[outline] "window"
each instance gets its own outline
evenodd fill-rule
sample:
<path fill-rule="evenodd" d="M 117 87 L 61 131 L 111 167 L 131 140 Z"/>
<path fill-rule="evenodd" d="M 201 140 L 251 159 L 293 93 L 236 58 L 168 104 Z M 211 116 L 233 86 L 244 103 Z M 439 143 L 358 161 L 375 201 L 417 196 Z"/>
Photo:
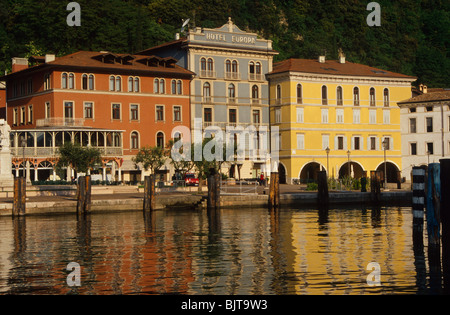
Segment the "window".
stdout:
<path fill-rule="evenodd" d="M 172 80 L 171 83 L 171 92 L 172 94 L 176 94 L 176 80 Z"/>
<path fill-rule="evenodd" d="M 433 132 L 433 118 L 431 117 L 426 117 L 426 131 L 429 132 Z"/>
<path fill-rule="evenodd" d="M 433 111 L 433 107 L 431 106 L 427 106 L 426 109 L 427 112 L 432 112 Z"/>
<path fill-rule="evenodd" d="M 128 92 L 139 92 L 140 90 L 140 79 L 137 77 L 131 77 L 131 75 L 128 79 Z"/>
<path fill-rule="evenodd" d="M 134 130 L 131 134 L 131 143 L 130 145 L 131 149 L 138 149 L 139 147 L 139 136 L 137 132 L 135 131 Z"/>
<path fill-rule="evenodd" d="M 114 91 L 115 89 L 115 78 L 114 76 L 110 76 L 109 81 L 109 91 Z"/>
<path fill-rule="evenodd" d="M 161 148 L 164 148 L 164 134 L 162 132 L 158 132 L 157 134 L 157 138 L 156 145 Z"/>
<path fill-rule="evenodd" d="M 354 138 L 353 136 L 353 150 L 361 150 L 361 138 L 359 136 L 355 136 Z"/>
<path fill-rule="evenodd" d="M 173 119 L 175 121 L 181 121 L 181 106 L 174 106 L 173 109 L 173 116 L 174 114 Z"/>
<path fill-rule="evenodd" d="M 297 123 L 303 123 L 304 121 L 304 109 L 300 107 L 297 107 L 296 110 L 296 117 Z"/>
<path fill-rule="evenodd" d="M 28 108 L 28 121 L 26 121 L 30 124 L 34 123 L 33 122 L 33 105 L 29 105 Z"/>
<path fill-rule="evenodd" d="M 252 103 L 257 104 L 259 103 L 259 87 L 257 85 L 253 85 L 252 88 Z"/>
<path fill-rule="evenodd" d="M 112 104 L 112 118 L 115 120 L 120 120 L 121 118 L 121 105 L 119 104 Z"/>
<path fill-rule="evenodd" d="M 410 118 L 410 133 L 416 133 L 417 131 L 416 122 L 416 118 Z"/>
<path fill-rule="evenodd" d="M 357 87 L 355 87 L 353 91 L 353 100 L 354 106 L 359 106 L 360 104 L 359 92 L 359 88 Z"/>
<path fill-rule="evenodd" d="M 370 137 L 369 140 L 370 146 L 370 150 L 376 150 L 376 148 L 377 138 L 375 137 Z"/>
<path fill-rule="evenodd" d="M 210 75 L 214 70 L 214 62 L 212 58 L 208 58 L 207 65 L 207 69 Z"/>
<path fill-rule="evenodd" d="M 159 92 L 161 94 L 165 94 L 165 81 L 164 79 L 160 79 L 159 82 L 160 83 Z"/>
<path fill-rule="evenodd" d="M 232 63 L 232 73 L 238 73 L 238 64 L 236 60 L 233 60 Z"/>
<path fill-rule="evenodd" d="M 254 110 L 252 111 L 253 115 L 253 124 L 260 124 L 260 110 Z"/>
<path fill-rule="evenodd" d="M 69 74 L 69 79 L 68 88 L 70 89 L 74 89 L 75 87 L 75 75 L 72 73 Z"/>
<path fill-rule="evenodd" d="M 44 79 L 44 90 L 49 90 L 51 89 L 51 85 L 50 74 L 45 74 Z"/>
<path fill-rule="evenodd" d="M 427 150 L 427 154 L 433 155 L 434 153 L 434 146 L 433 142 L 430 142 L 426 143 Z"/>
<path fill-rule="evenodd" d="M 338 136 L 337 139 L 337 150 L 344 150 L 344 137 L 342 136 Z"/>
<path fill-rule="evenodd" d="M 322 105 L 326 105 L 328 104 L 327 93 L 327 88 L 324 84 L 324 86 L 322 86 Z"/>
<path fill-rule="evenodd" d="M 343 106 L 343 90 L 341 86 L 338 86 L 337 89 L 336 94 L 337 92 L 337 105 L 341 106 L 342 104 Z"/>
<path fill-rule="evenodd" d="M 237 110 L 235 109 L 229 109 L 229 123 L 236 123 L 237 121 Z"/>
<path fill-rule="evenodd" d="M 88 78 L 87 74 L 83 74 L 82 77 L 82 88 L 83 90 L 87 90 L 88 88 Z"/>
<path fill-rule="evenodd" d="M 202 71 L 206 71 L 206 58 L 201 58 L 200 63 L 200 70 Z"/>
<path fill-rule="evenodd" d="M 61 88 L 63 89 L 67 89 L 68 85 L 68 74 L 66 73 L 62 73 L 62 77 L 61 80 L 62 80 L 61 84 Z"/>
<path fill-rule="evenodd" d="M 389 107 L 389 90 L 386 88 L 385 88 L 383 93 L 383 97 L 384 105 L 385 107 Z"/>
<path fill-rule="evenodd" d="M 339 123 L 344 123 L 344 110 L 342 109 L 336 109 L 336 122 Z"/>
<path fill-rule="evenodd" d="M 134 82 L 133 77 L 129 77 L 128 80 L 128 92 L 133 92 L 134 86 Z"/>
<path fill-rule="evenodd" d="M 177 94 L 181 95 L 183 94 L 182 91 L 182 82 L 183 81 L 179 80 L 177 82 Z"/>
<path fill-rule="evenodd" d="M 116 76 L 115 81 L 116 86 L 115 87 L 115 91 L 120 91 L 122 90 L 121 85 L 121 78 L 120 76 Z"/>
<path fill-rule="evenodd" d="M 322 150 L 326 150 L 324 149 L 329 148 L 329 135 L 322 135 Z"/>
<path fill-rule="evenodd" d="M 390 124 L 390 110 L 383 110 L 383 123 L 386 124 Z"/>
<path fill-rule="evenodd" d="M 261 72 L 261 64 L 260 62 L 256 62 L 250 61 L 249 66 L 249 80 L 260 80 L 262 79 Z"/>
<path fill-rule="evenodd" d="M 305 148 L 304 139 L 304 134 L 297 134 L 297 149 L 302 150 Z"/>
<path fill-rule="evenodd" d="M 212 122 L 212 108 L 204 108 L 204 122 L 208 122 L 208 123 Z"/>
<path fill-rule="evenodd" d="M 137 104 L 130 104 L 130 120 L 136 121 L 139 120 L 139 105 Z"/>
<path fill-rule="evenodd" d="M 302 90 L 302 86 L 301 84 L 297 84 L 297 104 L 301 104 L 303 103 Z"/>
<path fill-rule="evenodd" d="M 226 60 L 226 73 L 231 73 L 231 62 L 230 60 Z"/>
<path fill-rule="evenodd" d="M 211 102 L 211 87 L 209 83 L 207 81 L 203 86 L 203 98 L 204 102 Z"/>
<path fill-rule="evenodd" d="M 20 118 L 20 124 L 25 124 L 26 118 L 26 114 L 25 107 L 21 107 Z"/>
<path fill-rule="evenodd" d="M 353 123 L 357 124 L 360 123 L 360 110 L 358 109 L 353 109 Z"/>
<path fill-rule="evenodd" d="M 375 88 L 371 87 L 373 88 L 370 88 L 369 97 L 369 105 L 372 106 L 376 106 L 376 105 Z"/>
<path fill-rule="evenodd" d="M 231 103 L 235 103 L 236 99 L 235 98 L 235 85 L 233 84 L 229 84 L 228 89 L 228 101 Z"/>
<path fill-rule="evenodd" d="M 73 102 L 69 101 L 65 101 L 67 102 L 64 102 L 64 116 L 66 119 L 70 118 L 70 119 L 74 117 L 73 106 Z"/>
<path fill-rule="evenodd" d="M 27 94 L 32 94 L 33 92 L 33 83 L 32 79 L 28 79 L 27 84 Z"/>
<path fill-rule="evenodd" d="M 321 119 L 322 123 L 328 123 L 328 109 L 322 109 L 321 111 L 322 121 Z"/>
<path fill-rule="evenodd" d="M 13 113 L 13 125 L 18 125 L 18 109 L 16 108 L 14 108 Z"/>
<path fill-rule="evenodd" d="M 275 111 L 275 123 L 281 123 L 281 108 L 276 108 Z"/>
<path fill-rule="evenodd" d="M 281 104 L 281 85 L 277 85 L 276 88 L 276 102 L 277 104 Z"/>
<path fill-rule="evenodd" d="M 45 105 L 45 118 L 50 118 L 51 114 L 51 107 L 50 102 L 46 102 Z"/>
<path fill-rule="evenodd" d="M 164 106 L 162 105 L 157 105 L 156 108 L 156 120 L 159 121 L 164 121 Z"/>
<path fill-rule="evenodd" d="M 89 76 L 89 83 L 88 81 L 89 86 L 89 90 L 94 90 L 94 76 L 95 75 L 91 74 Z"/>
<path fill-rule="evenodd" d="M 84 118 L 92 119 L 93 117 L 93 103 L 91 102 L 85 102 L 84 105 Z"/>
<path fill-rule="evenodd" d="M 417 143 L 410 143 L 410 154 L 413 155 L 417 155 Z"/>
<path fill-rule="evenodd" d="M 159 93 L 159 79 L 154 79 L 154 89 L 153 87 L 154 93 Z"/>
<path fill-rule="evenodd" d="M 377 121 L 376 120 L 377 113 L 376 109 L 370 109 L 369 112 L 369 123 L 372 124 L 376 124 Z"/>

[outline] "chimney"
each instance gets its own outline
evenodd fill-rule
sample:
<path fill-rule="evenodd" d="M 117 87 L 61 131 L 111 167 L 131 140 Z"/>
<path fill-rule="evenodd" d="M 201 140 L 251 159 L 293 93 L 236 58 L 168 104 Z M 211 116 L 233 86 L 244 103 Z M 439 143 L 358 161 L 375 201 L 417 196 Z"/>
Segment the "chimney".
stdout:
<path fill-rule="evenodd" d="M 423 93 L 426 94 L 427 94 L 427 86 L 425 85 L 423 85 Z"/>
<path fill-rule="evenodd" d="M 28 59 L 26 58 L 13 57 L 12 60 L 12 73 L 20 71 L 28 68 Z"/>
<path fill-rule="evenodd" d="M 342 50 L 343 49 L 339 49 L 339 63 L 344 64 L 345 64 L 345 55 Z"/>
<path fill-rule="evenodd" d="M 319 56 L 319 63 L 325 63 L 325 59 L 326 60 L 325 56 Z"/>
<path fill-rule="evenodd" d="M 177 33 L 175 35 L 175 40 L 179 40 L 180 39 L 180 35 L 181 34 Z"/>
<path fill-rule="evenodd" d="M 45 57 L 45 63 L 49 63 L 50 62 L 55 61 L 55 55 L 53 54 L 46 54 Z"/>

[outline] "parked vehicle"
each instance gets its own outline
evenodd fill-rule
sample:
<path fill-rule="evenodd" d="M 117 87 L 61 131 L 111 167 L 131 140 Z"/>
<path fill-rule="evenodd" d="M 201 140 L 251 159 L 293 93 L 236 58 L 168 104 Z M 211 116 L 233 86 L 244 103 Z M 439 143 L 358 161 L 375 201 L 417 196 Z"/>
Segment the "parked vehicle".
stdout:
<path fill-rule="evenodd" d="M 185 176 L 184 181 L 185 179 L 185 183 L 187 186 L 190 185 L 198 186 L 199 184 L 199 180 L 200 179 L 196 178 L 195 174 L 191 173 L 187 173 Z"/>

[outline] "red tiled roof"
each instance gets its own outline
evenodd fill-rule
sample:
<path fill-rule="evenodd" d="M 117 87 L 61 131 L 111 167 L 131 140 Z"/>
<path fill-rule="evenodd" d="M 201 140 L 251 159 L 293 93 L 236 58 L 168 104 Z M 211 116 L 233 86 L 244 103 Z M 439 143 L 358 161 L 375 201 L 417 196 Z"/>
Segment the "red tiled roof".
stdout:
<path fill-rule="evenodd" d="M 340 63 L 335 60 L 327 60 L 323 63 L 321 63 L 317 60 L 305 59 L 298 59 L 292 58 L 274 64 L 272 74 L 287 72 L 299 72 L 317 74 L 337 75 L 354 76 L 364 76 L 384 78 L 402 78 L 416 80 L 417 78 L 410 76 L 376 68 L 360 64 L 350 62 Z"/>
<path fill-rule="evenodd" d="M 57 58 L 53 61 L 32 67 L 8 75 L 13 75 L 45 67 L 73 67 L 89 69 L 116 71 L 134 71 L 167 74 L 186 75 L 193 75 L 194 73 L 181 67 L 176 64 L 176 59 L 170 57 L 162 58 L 154 56 L 140 55 L 120 54 L 105 52 L 81 51 Z M 152 57 L 160 64 L 148 65 L 147 61 Z M 111 62 L 103 62 L 102 59 L 109 59 Z M 164 63 L 171 65 L 169 67 L 163 66 Z"/>
<path fill-rule="evenodd" d="M 411 98 L 397 103 L 400 104 L 405 104 L 416 103 L 429 102 L 450 101 L 450 90 L 438 89 L 436 89 L 438 91 L 433 91 L 434 89 L 428 89 L 428 92 Z"/>

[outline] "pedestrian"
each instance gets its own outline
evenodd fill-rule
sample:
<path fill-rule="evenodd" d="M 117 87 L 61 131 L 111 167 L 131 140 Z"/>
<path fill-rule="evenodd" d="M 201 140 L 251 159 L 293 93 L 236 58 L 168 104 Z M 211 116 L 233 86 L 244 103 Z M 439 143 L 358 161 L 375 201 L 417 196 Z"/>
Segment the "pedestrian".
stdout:
<path fill-rule="evenodd" d="M 260 176 L 260 185 L 264 186 L 264 173 L 262 172 Z"/>

